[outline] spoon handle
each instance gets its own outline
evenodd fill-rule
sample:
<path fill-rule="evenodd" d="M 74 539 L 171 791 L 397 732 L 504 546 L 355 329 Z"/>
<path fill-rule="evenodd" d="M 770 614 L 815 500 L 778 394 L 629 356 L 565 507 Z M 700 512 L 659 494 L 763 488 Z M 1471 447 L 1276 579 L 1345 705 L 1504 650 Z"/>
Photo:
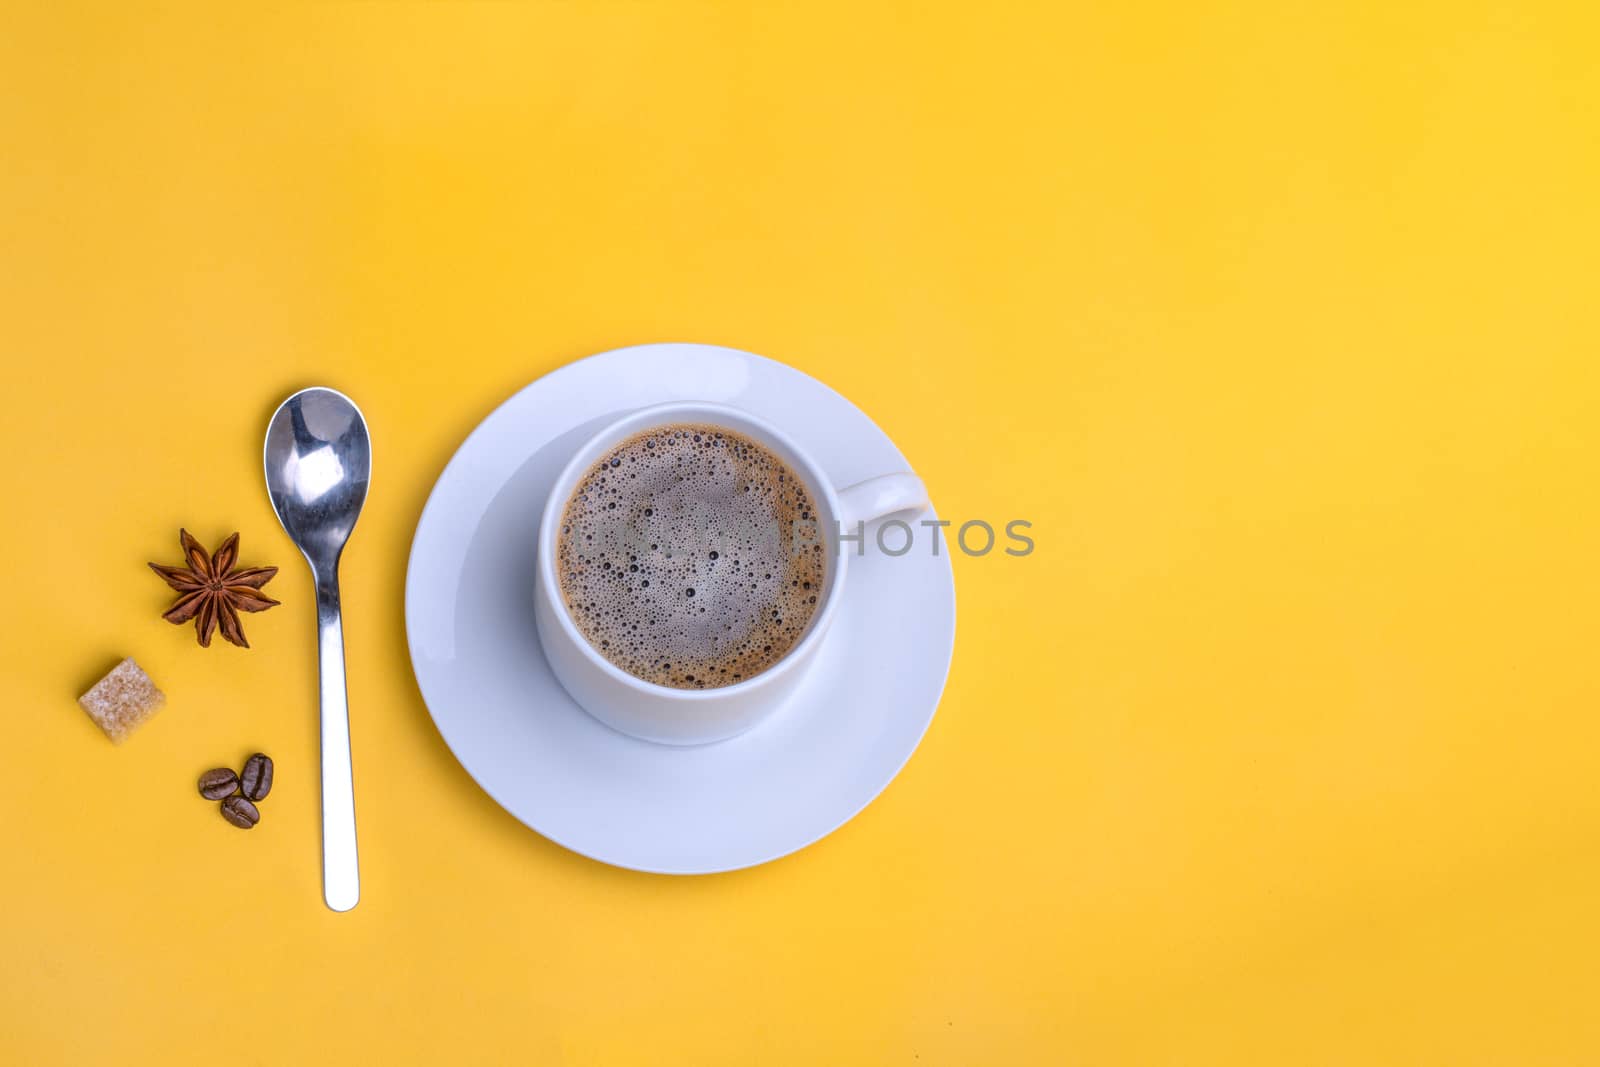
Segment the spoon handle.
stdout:
<path fill-rule="evenodd" d="M 339 586 L 336 566 L 328 576 L 317 574 L 316 587 L 319 639 L 321 754 L 321 781 L 324 896 L 328 908 L 343 912 L 353 908 L 360 898 L 353 783 Z"/>

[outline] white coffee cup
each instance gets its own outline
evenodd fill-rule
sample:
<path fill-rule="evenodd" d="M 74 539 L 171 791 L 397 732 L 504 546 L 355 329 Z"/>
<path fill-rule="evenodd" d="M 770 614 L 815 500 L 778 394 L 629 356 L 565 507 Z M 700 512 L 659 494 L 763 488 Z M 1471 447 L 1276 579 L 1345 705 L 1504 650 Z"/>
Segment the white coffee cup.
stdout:
<path fill-rule="evenodd" d="M 855 532 L 857 524 L 897 512 L 922 509 L 929 502 L 924 485 L 913 473 L 888 473 L 836 491 L 812 458 L 786 435 L 766 421 L 734 407 L 712 403 L 678 402 L 648 407 L 610 424 L 582 445 L 554 482 L 538 531 L 535 607 L 539 636 L 553 672 L 574 700 L 595 718 L 621 732 L 652 742 L 676 745 L 708 743 L 736 736 L 779 708 L 812 666 L 844 592 L 849 553 L 834 550 L 833 531 Z M 819 604 L 802 636 L 784 657 L 757 675 L 723 688 L 679 689 L 642 680 L 605 659 L 582 635 L 563 601 L 556 569 L 557 535 L 568 500 L 582 475 L 608 450 L 637 433 L 658 426 L 683 423 L 710 424 L 731 430 L 759 442 L 781 459 L 804 481 L 818 505 L 821 540 L 829 556 Z"/>

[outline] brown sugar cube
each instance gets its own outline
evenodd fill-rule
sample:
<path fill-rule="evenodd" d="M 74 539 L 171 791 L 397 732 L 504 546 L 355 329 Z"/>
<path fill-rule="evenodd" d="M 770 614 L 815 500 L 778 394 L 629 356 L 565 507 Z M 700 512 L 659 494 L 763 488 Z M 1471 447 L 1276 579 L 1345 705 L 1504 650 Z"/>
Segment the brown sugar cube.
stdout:
<path fill-rule="evenodd" d="M 78 699 L 79 704 L 89 716 L 114 743 L 120 744 L 164 705 L 166 697 L 132 658 L 126 658 Z"/>

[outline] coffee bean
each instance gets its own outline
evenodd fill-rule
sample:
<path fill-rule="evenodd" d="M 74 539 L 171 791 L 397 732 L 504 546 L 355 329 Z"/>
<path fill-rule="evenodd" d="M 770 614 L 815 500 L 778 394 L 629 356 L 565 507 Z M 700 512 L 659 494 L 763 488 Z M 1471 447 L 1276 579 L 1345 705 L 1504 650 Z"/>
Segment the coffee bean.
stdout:
<path fill-rule="evenodd" d="M 225 798 L 220 806 L 222 816 L 235 827 L 248 830 L 260 820 L 259 810 L 250 800 L 243 796 L 236 795 Z"/>
<path fill-rule="evenodd" d="M 201 775 L 198 781 L 198 788 L 201 795 L 208 800 L 220 800 L 233 794 L 239 786 L 239 779 L 231 769 L 218 767 L 207 771 Z"/>
<path fill-rule="evenodd" d="M 262 753 L 256 753 L 247 760 L 241 772 L 241 792 L 252 801 L 262 800 L 270 793 L 273 782 L 274 767 L 271 759 Z"/>

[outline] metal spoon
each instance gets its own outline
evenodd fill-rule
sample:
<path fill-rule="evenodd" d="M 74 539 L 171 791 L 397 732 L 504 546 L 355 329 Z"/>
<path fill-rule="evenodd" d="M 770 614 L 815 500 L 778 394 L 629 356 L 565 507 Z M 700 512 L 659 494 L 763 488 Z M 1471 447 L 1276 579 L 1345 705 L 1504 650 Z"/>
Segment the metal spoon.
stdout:
<path fill-rule="evenodd" d="M 265 477 L 271 502 L 284 529 L 309 561 L 315 583 L 319 635 L 324 895 L 327 906 L 337 912 L 352 909 L 359 899 L 359 877 L 338 570 L 339 559 L 363 506 L 370 478 L 370 442 L 364 416 L 350 399 L 330 388 L 308 388 L 282 402 L 269 423 L 264 446 Z"/>

